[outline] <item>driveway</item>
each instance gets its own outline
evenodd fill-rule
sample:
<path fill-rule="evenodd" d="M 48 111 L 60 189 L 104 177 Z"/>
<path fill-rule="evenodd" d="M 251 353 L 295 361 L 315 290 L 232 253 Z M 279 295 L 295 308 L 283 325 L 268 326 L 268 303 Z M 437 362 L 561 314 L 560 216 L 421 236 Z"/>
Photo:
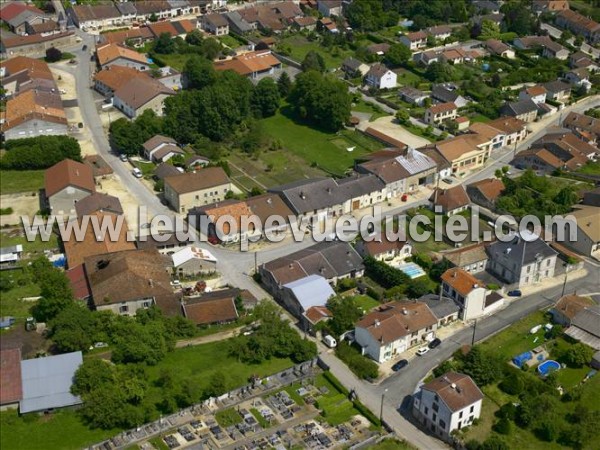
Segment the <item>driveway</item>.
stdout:
<path fill-rule="evenodd" d="M 418 148 L 430 144 L 430 141 L 426 139 L 411 133 L 401 126 L 395 123 L 395 118 L 390 116 L 382 117 L 365 125 L 369 127 L 386 134 L 400 141 L 413 148 Z"/>

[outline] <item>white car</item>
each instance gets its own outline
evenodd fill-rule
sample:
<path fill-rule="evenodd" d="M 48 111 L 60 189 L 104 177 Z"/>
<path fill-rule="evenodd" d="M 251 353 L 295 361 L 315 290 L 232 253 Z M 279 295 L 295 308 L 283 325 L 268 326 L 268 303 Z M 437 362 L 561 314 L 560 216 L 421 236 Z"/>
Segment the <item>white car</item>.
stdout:
<path fill-rule="evenodd" d="M 430 349 L 426 346 L 427 347 L 421 347 L 421 348 L 417 350 L 416 355 L 421 356 L 425 355 L 429 350 Z"/>
<path fill-rule="evenodd" d="M 143 174 L 139 168 L 134 168 L 132 171 L 133 176 L 137 178 L 142 178 L 143 176 Z"/>

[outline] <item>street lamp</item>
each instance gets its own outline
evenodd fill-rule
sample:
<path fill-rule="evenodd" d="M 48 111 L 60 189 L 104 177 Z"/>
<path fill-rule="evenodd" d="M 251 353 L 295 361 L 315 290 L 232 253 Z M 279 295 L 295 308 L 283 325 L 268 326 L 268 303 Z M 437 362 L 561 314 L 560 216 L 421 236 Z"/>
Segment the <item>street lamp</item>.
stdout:
<path fill-rule="evenodd" d="M 566 285 L 567 285 L 568 271 L 568 263 L 564 263 L 563 265 L 565 268 L 565 275 L 564 282 L 562 288 L 561 298 L 565 295 Z"/>
<path fill-rule="evenodd" d="M 383 408 L 385 395 L 388 390 L 387 387 L 383 392 L 381 396 L 380 413 L 379 417 L 381 424 L 383 421 Z"/>

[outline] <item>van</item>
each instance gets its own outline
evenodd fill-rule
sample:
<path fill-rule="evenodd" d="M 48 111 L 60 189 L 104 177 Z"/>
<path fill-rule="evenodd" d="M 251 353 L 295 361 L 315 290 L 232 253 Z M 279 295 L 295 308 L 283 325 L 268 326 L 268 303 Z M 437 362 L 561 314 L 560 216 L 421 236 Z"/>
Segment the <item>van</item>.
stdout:
<path fill-rule="evenodd" d="M 329 347 L 330 348 L 335 348 L 337 345 L 336 339 L 329 335 L 327 335 L 323 337 L 323 343 Z"/>
<path fill-rule="evenodd" d="M 137 178 L 142 178 L 143 175 L 140 169 L 138 168 L 134 168 L 132 171 L 133 176 Z"/>

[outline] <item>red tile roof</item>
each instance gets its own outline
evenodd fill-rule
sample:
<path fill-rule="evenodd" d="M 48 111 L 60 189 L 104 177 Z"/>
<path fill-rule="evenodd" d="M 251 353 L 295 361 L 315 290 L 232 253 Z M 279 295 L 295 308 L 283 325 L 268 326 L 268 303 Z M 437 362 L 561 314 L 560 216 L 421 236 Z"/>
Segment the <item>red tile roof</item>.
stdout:
<path fill-rule="evenodd" d="M 84 300 L 90 297 L 91 293 L 90 289 L 85 272 L 84 264 L 79 265 L 66 271 L 66 274 L 69 280 L 75 298 L 80 300 Z"/>
<path fill-rule="evenodd" d="M 46 196 L 49 197 L 69 186 L 76 187 L 89 191 L 91 193 L 95 192 L 95 185 L 92 170 L 88 165 L 68 159 L 66 159 L 45 170 L 45 186 Z"/>
<path fill-rule="evenodd" d="M 21 352 L 19 348 L 13 348 L 11 349 L 4 349 L 0 350 L 0 405 L 15 403 L 21 400 L 23 396 L 22 390 L 21 367 Z"/>
<path fill-rule="evenodd" d="M 483 393 L 469 376 L 453 372 L 449 372 L 444 375 L 433 380 L 423 385 L 422 389 L 435 392 L 453 413 L 465 408 L 483 399 Z"/>
<path fill-rule="evenodd" d="M 445 271 L 441 278 L 441 280 L 451 287 L 462 296 L 466 296 L 474 289 L 478 287 L 483 287 L 486 285 L 481 281 L 480 281 L 471 274 L 460 268 L 452 268 Z"/>

